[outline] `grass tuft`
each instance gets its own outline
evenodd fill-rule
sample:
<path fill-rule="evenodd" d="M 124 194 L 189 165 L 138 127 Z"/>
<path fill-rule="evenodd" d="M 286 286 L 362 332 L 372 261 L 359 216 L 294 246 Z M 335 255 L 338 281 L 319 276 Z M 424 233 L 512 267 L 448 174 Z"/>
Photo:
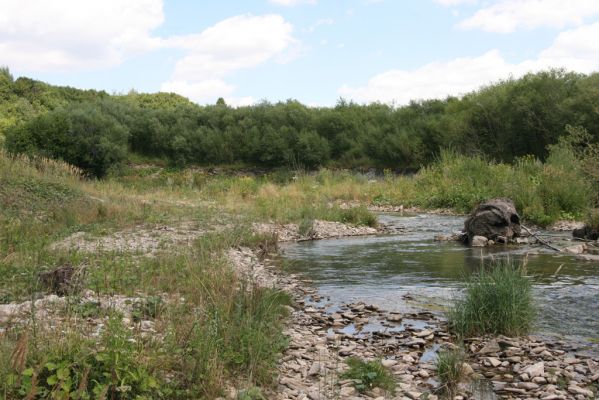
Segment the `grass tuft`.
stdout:
<path fill-rule="evenodd" d="M 454 348 L 450 349 L 445 349 L 440 351 L 437 356 L 436 367 L 437 375 L 441 384 L 441 389 L 447 394 L 449 398 L 453 398 L 453 396 L 456 392 L 457 387 L 464 375 L 463 363 L 465 359 L 465 355 L 462 349 L 458 348 Z"/>
<path fill-rule="evenodd" d="M 532 295 L 531 283 L 525 274 L 525 267 L 515 265 L 508 261 L 495 261 L 490 265 L 485 267 L 467 278 L 464 297 L 455 301 L 448 314 L 448 319 L 451 329 L 457 334 L 463 337 L 487 334 L 502 334 L 512 336 L 522 335 L 528 333 L 532 326 L 536 313 Z"/>

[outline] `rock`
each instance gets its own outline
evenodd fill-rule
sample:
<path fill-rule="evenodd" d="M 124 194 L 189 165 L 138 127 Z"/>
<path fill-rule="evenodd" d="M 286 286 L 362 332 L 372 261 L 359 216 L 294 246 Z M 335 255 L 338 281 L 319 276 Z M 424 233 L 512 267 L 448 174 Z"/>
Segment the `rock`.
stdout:
<path fill-rule="evenodd" d="M 499 345 L 496 340 L 492 340 L 485 344 L 485 346 L 477 353 L 482 354 L 486 354 L 497 353 L 501 351 L 501 349 Z"/>
<path fill-rule="evenodd" d="M 383 366 L 389 368 L 397 364 L 399 362 L 396 360 L 384 359 L 386 360 L 382 360 L 381 363 Z"/>
<path fill-rule="evenodd" d="M 314 362 L 316 363 L 313 363 L 309 371 L 308 372 L 308 376 L 312 376 L 316 375 L 320 372 L 321 368 L 321 364 L 318 362 Z"/>
<path fill-rule="evenodd" d="M 486 237 L 478 235 L 475 235 L 470 242 L 470 245 L 473 247 L 483 247 L 487 246 L 488 242 L 488 240 Z"/>
<path fill-rule="evenodd" d="M 485 365 L 494 367 L 494 368 L 498 367 L 502 363 L 499 359 L 492 357 L 487 357 L 485 360 Z"/>
<path fill-rule="evenodd" d="M 599 240 L 599 230 L 593 228 L 589 225 L 585 225 L 584 227 L 578 229 L 574 229 L 572 233 L 573 237 L 582 239 L 591 240 Z"/>
<path fill-rule="evenodd" d="M 525 368 L 522 373 L 525 373 L 530 377 L 532 378 L 545 375 L 544 374 L 544 362 L 540 362 Z"/>
<path fill-rule="evenodd" d="M 518 388 L 520 388 L 528 390 L 535 390 L 539 388 L 539 385 L 535 383 L 531 382 L 522 382 L 518 383 Z"/>
<path fill-rule="evenodd" d="M 497 242 L 499 237 L 503 238 L 507 241 L 513 240 L 516 237 L 520 236 L 520 218 L 512 200 L 505 198 L 498 198 L 489 200 L 478 205 L 472 212 L 470 216 L 465 222 L 464 226 L 471 244 L 475 236 L 482 236 L 486 238 Z"/>
<path fill-rule="evenodd" d="M 407 397 L 413 400 L 416 400 L 421 398 L 422 394 L 421 392 L 413 391 L 408 391 L 404 393 Z"/>
<path fill-rule="evenodd" d="M 402 320 L 402 316 L 400 314 L 396 313 L 389 313 L 391 314 L 387 315 L 386 319 L 391 322 L 399 322 Z"/>
<path fill-rule="evenodd" d="M 415 336 L 420 338 L 424 338 L 434 333 L 431 330 L 427 329 L 426 329 L 419 332 L 417 332 L 414 334 Z"/>
<path fill-rule="evenodd" d="M 356 389 L 352 386 L 346 386 L 341 388 L 339 394 L 341 399 L 342 398 L 347 398 L 355 395 L 356 393 Z"/>
<path fill-rule="evenodd" d="M 564 251 L 573 254 L 582 254 L 586 250 L 586 246 L 583 244 L 577 244 L 579 245 L 575 245 L 567 247 L 563 249 Z"/>
<path fill-rule="evenodd" d="M 470 364 L 464 362 L 462 365 L 462 370 L 464 375 L 467 376 L 474 374 L 474 371 Z"/>
<path fill-rule="evenodd" d="M 576 395 L 576 394 L 580 394 L 587 397 L 591 398 L 594 397 L 594 393 L 590 390 L 588 389 L 584 389 L 577 386 L 569 386 L 568 388 L 568 392 L 569 392 Z"/>

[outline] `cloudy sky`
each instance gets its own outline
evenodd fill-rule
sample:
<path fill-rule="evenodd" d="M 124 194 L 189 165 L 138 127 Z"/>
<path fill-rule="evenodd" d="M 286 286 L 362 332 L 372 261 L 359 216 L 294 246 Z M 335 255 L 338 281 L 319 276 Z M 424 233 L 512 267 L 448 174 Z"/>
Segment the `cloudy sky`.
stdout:
<path fill-rule="evenodd" d="M 179 93 L 201 104 L 213 102 L 222 96 L 231 104 L 243 105 L 262 100 L 276 101 L 293 98 L 310 105 L 333 105 L 341 97 L 359 102 L 379 101 L 400 104 L 417 99 L 460 95 L 492 81 L 552 67 L 561 67 L 585 73 L 599 70 L 599 0 L 221 0 L 0 0 L 0 65 L 8 66 L 14 76 L 27 76 L 57 84 L 123 93 L 133 89 L 145 92 L 167 91 Z"/>

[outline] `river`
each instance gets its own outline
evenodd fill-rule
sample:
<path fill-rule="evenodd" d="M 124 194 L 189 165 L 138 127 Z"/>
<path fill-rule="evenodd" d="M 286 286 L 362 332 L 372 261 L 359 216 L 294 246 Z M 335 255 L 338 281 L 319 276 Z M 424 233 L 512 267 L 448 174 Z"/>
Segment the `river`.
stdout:
<path fill-rule="evenodd" d="M 599 335 L 599 263 L 578 260 L 573 256 L 554 252 L 535 246 L 496 246 L 485 248 L 470 248 L 455 242 L 436 242 L 434 236 L 459 230 L 463 225 L 464 217 L 424 214 L 407 216 L 380 214 L 379 221 L 401 230 L 398 234 L 323 240 L 287 244 L 282 249 L 289 271 L 311 279 L 321 295 L 326 297 L 330 306 L 356 301 L 376 304 L 390 311 L 404 312 L 427 309 L 440 314 L 454 296 L 459 296 L 466 274 L 480 268 L 481 263 L 492 258 L 509 258 L 517 263 L 526 257 L 528 272 L 532 277 L 536 302 L 539 311 L 534 333 L 554 335 L 578 341 L 598 341 Z M 564 244 L 569 240 L 569 233 L 541 232 Z"/>

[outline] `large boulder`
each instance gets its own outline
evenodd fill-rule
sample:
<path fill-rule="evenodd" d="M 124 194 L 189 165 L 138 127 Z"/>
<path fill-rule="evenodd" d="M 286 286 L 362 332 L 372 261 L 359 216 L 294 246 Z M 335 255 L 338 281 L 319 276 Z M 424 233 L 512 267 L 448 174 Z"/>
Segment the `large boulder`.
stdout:
<path fill-rule="evenodd" d="M 588 240 L 598 240 L 599 238 L 599 229 L 595 229 L 591 227 L 591 226 L 587 224 L 581 228 L 573 230 L 573 237 L 576 238 Z"/>
<path fill-rule="evenodd" d="M 478 205 L 472 212 L 470 216 L 465 222 L 465 229 L 468 239 L 470 244 L 475 236 L 481 236 L 496 242 L 507 242 L 512 240 L 520 235 L 520 218 L 512 200 L 505 198 L 496 198 L 484 202 Z"/>

